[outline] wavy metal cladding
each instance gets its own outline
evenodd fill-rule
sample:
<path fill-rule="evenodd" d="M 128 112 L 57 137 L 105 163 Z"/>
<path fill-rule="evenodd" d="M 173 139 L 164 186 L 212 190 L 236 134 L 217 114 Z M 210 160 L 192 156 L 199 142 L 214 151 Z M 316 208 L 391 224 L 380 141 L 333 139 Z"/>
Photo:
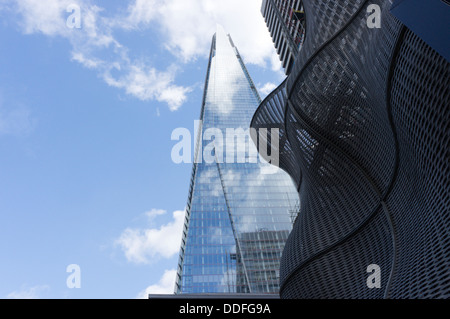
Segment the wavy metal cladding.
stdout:
<path fill-rule="evenodd" d="M 289 173 L 298 187 L 301 203 L 301 209 L 284 249 L 281 265 L 280 294 L 282 298 L 450 298 L 449 140 L 450 106 L 449 95 L 449 63 L 389 13 L 390 1 L 305 1 L 306 38 L 290 75 L 259 107 L 252 120 L 252 128 L 280 127 L 280 167 Z M 368 288 L 366 268 L 373 263 L 381 267 L 381 288 Z M 381 9 L 381 28 L 367 28 L 368 4 L 378 4 Z"/>

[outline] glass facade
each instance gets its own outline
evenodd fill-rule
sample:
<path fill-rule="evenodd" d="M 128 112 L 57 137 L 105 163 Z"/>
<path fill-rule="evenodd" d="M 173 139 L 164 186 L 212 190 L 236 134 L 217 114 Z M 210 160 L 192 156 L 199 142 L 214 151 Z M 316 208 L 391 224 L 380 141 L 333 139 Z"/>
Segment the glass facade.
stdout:
<path fill-rule="evenodd" d="M 187 205 L 185 224 L 183 231 L 175 293 L 279 293 L 279 263 L 284 245 L 292 228 L 291 215 L 298 205 L 298 193 L 289 175 L 258 158 L 256 148 L 250 138 L 248 132 L 251 120 L 261 100 L 236 48 L 231 39 L 219 26 L 212 43 L 201 112 L 201 126 L 198 131 L 197 142 Z"/>

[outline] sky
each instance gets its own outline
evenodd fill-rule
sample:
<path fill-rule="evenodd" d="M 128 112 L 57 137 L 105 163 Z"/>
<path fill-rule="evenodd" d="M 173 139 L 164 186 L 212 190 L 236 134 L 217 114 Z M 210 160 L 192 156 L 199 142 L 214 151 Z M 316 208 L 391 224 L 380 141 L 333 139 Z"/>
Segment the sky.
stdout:
<path fill-rule="evenodd" d="M 144 298 L 150 293 L 172 293 L 181 239 L 181 232 L 192 166 L 188 163 L 173 163 L 171 151 L 176 142 L 170 139 L 175 128 L 186 128 L 194 133 L 194 123 L 199 117 L 211 39 L 219 23 L 233 39 L 262 98 L 283 81 L 284 74 L 260 10 L 262 0 L 0 0 L 0 298 L 70 298 L 123 299 Z"/>

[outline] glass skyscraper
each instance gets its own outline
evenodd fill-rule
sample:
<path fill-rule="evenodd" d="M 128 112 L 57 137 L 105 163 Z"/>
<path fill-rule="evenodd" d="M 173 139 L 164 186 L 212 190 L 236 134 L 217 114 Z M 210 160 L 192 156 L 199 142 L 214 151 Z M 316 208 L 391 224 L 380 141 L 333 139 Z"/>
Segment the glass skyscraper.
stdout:
<path fill-rule="evenodd" d="M 194 160 L 181 245 L 175 293 L 250 293 L 254 294 L 279 293 L 279 266 L 283 247 L 292 228 L 291 214 L 298 208 L 298 194 L 292 180 L 284 171 L 262 161 L 258 158 L 256 148 L 248 135 L 251 120 L 261 101 L 260 97 L 230 36 L 226 34 L 222 27 L 218 26 L 212 42 L 200 117 L 201 125 L 198 131 Z"/>

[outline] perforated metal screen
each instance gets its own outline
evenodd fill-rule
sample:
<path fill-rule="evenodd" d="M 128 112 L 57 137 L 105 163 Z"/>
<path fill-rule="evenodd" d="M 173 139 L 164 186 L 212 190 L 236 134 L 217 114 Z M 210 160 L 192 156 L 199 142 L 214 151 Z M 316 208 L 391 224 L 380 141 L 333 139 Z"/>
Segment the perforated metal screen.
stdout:
<path fill-rule="evenodd" d="M 389 13 L 390 1 L 367 1 L 305 0 L 306 38 L 289 78 L 263 102 L 253 117 L 252 128 L 281 127 L 280 167 L 289 173 L 298 187 L 301 203 L 300 212 L 284 249 L 281 265 L 280 294 L 282 298 L 450 298 L 449 140 L 450 110 L 449 91 L 449 63 Z M 381 270 L 381 288 L 368 288 L 366 267 L 376 263 Z M 375 4 L 381 8 L 381 28 L 370 28 L 367 23 L 369 13 L 367 7 Z"/>

